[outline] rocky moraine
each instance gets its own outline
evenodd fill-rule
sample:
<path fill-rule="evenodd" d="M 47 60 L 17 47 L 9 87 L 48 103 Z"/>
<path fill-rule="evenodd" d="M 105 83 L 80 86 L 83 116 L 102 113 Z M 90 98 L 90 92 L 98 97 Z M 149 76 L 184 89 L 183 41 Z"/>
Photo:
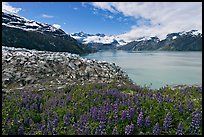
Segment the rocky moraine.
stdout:
<path fill-rule="evenodd" d="M 91 60 L 83 58 L 78 55 L 65 52 L 54 52 L 42 51 L 30 50 L 22 48 L 18 48 L 8 47 L 2 46 L 2 86 L 4 90 L 8 89 L 12 90 L 16 89 L 31 90 L 41 90 L 54 89 L 58 90 L 62 89 L 66 87 L 66 85 L 70 85 L 78 83 L 83 83 L 110 82 L 114 80 L 121 82 L 132 81 L 128 77 L 126 73 L 118 66 L 113 63 L 109 63 L 105 61 L 101 61 Z"/>

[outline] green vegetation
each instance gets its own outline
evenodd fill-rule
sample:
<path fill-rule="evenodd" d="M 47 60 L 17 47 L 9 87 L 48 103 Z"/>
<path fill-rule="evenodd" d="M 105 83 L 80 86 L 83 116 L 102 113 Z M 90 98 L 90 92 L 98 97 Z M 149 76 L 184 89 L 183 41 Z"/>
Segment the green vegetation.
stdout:
<path fill-rule="evenodd" d="M 27 92 L 18 91 L 13 93 L 3 94 L 2 99 L 2 134 L 5 135 L 18 134 L 33 135 L 48 134 L 52 135 L 77 134 L 131 134 L 135 135 L 140 134 L 160 134 L 164 135 L 181 134 L 202 134 L 202 92 L 200 92 L 194 87 L 183 90 L 172 90 L 168 87 L 165 87 L 158 90 L 153 90 L 137 86 L 130 83 L 123 84 L 123 83 L 112 82 L 112 83 L 87 84 L 81 85 L 69 86 L 62 92 L 55 93 L 55 91 Z"/>
<path fill-rule="evenodd" d="M 67 52 L 79 54 L 83 54 L 88 53 L 95 51 L 93 49 L 87 46 L 77 42 L 76 40 L 72 38 L 67 35 L 61 36 L 54 36 L 53 34 L 46 32 L 48 33 L 42 33 L 34 31 L 25 31 L 21 29 L 7 27 L 3 25 L 2 28 L 2 45 L 4 45 L 12 47 L 21 48 L 34 49 L 44 51 L 66 52 Z"/>

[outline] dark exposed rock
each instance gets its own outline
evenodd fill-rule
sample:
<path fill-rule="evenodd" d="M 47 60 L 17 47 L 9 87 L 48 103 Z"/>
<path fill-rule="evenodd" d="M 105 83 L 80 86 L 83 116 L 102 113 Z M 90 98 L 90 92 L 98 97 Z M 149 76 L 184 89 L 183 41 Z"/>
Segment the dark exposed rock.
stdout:
<path fill-rule="evenodd" d="M 143 38 L 144 39 L 139 39 L 131 42 L 125 45 L 119 47 L 117 48 L 121 50 L 136 51 L 152 51 L 156 50 L 169 51 L 202 51 L 202 34 L 200 33 L 196 30 L 190 30 L 192 31 L 185 32 L 171 33 L 167 35 L 165 39 L 161 40 L 156 37 L 151 37 L 147 39 Z"/>
<path fill-rule="evenodd" d="M 41 23 L 31 20 L 25 19 L 25 18 L 15 14 L 11 14 L 2 12 L 2 45 L 6 45 L 12 47 L 20 48 L 35 49 L 41 51 L 50 51 L 63 52 L 67 52 L 79 54 L 82 54 L 94 52 L 95 50 L 91 48 L 86 45 L 82 44 L 67 34 L 61 29 L 58 29 L 51 25 L 45 23 Z"/>

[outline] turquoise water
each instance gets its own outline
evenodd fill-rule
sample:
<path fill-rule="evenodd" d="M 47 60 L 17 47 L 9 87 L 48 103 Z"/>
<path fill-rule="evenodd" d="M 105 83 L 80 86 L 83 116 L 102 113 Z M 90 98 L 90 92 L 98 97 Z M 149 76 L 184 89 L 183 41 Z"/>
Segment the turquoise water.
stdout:
<path fill-rule="evenodd" d="M 104 60 L 109 62 L 113 62 L 117 65 L 121 67 L 135 83 L 143 86 L 145 85 L 149 86 L 154 89 L 159 88 L 166 85 L 166 84 L 170 85 L 183 84 L 202 84 L 202 52 L 178 52 L 156 51 L 141 51 L 137 52 L 117 51 L 102 51 L 90 54 L 82 57 L 90 59 L 94 59 L 103 61 Z"/>

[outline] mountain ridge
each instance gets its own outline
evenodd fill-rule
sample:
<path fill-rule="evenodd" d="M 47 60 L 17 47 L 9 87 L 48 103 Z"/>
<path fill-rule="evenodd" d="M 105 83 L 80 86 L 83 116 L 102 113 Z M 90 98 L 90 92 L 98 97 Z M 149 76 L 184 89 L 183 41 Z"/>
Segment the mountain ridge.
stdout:
<path fill-rule="evenodd" d="M 202 51 L 202 34 L 200 33 L 196 30 L 190 30 L 192 31 L 172 33 L 167 34 L 165 39 L 161 40 L 159 38 L 155 37 L 151 37 L 151 39 L 146 39 L 136 40 L 129 43 L 125 45 L 118 48 L 118 49 L 123 50 L 137 51 L 154 50 L 174 51 Z"/>
<path fill-rule="evenodd" d="M 43 23 L 37 22 L 33 20 L 29 20 L 23 17 L 18 16 L 18 15 L 6 13 L 2 12 L 2 45 L 14 47 L 18 48 L 23 48 L 41 50 L 49 51 L 62 52 L 68 52 L 72 53 L 81 54 L 90 53 L 95 51 L 90 47 L 78 42 L 73 38 L 68 35 L 61 29 L 56 28 L 53 26 L 46 23 Z"/>
<path fill-rule="evenodd" d="M 166 35 L 166 38 L 160 40 L 157 36 L 151 37 L 143 36 L 132 41 L 126 41 L 122 38 L 117 35 L 110 35 L 110 36 L 100 33 L 93 34 L 89 34 L 84 32 L 72 33 L 68 34 L 61 29 L 53 26 L 46 23 L 41 23 L 33 20 L 29 20 L 24 17 L 14 14 L 6 13 L 2 12 L 2 45 L 7 46 L 40 50 L 54 51 L 59 52 L 67 52 L 79 54 L 85 54 L 97 51 L 98 50 L 106 50 L 113 49 L 134 51 L 147 50 L 154 50 L 177 51 L 202 51 L 202 34 L 195 30 L 179 32 L 170 33 Z"/>
<path fill-rule="evenodd" d="M 130 50 L 134 51 L 141 50 L 165 50 L 169 51 L 173 50 L 178 51 L 198 51 L 202 50 L 202 34 L 197 31 L 199 30 L 189 30 L 191 31 L 186 31 L 170 33 L 165 36 L 167 37 L 163 39 L 159 39 L 157 36 L 151 37 L 142 37 L 138 38 L 133 41 L 129 42 L 124 41 L 123 39 L 119 39 L 119 37 L 117 36 L 107 36 L 104 34 L 96 33 L 98 34 L 90 34 L 82 32 L 76 33 L 71 33 L 70 36 L 76 39 L 80 42 L 89 46 L 97 49 L 98 50 L 114 49 L 125 50 Z"/>

